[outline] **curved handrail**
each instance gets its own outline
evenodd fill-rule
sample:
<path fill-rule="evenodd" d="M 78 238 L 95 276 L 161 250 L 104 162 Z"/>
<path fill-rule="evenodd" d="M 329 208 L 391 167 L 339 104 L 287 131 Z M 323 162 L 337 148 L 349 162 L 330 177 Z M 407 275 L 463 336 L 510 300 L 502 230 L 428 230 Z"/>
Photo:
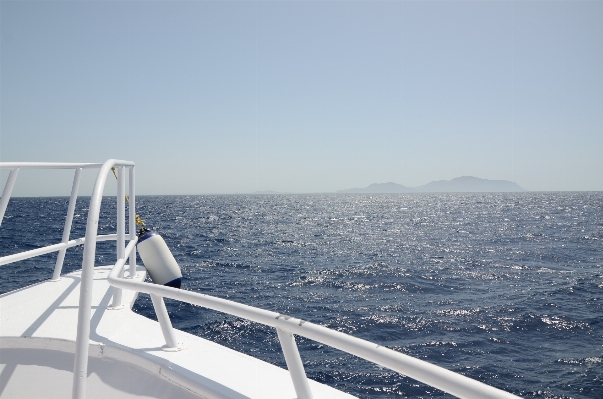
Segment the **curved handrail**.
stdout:
<path fill-rule="evenodd" d="M 134 166 L 134 162 L 112 159 L 108 159 L 101 167 L 97 176 L 91 197 L 87 220 L 80 286 L 80 297 L 79 301 L 77 333 L 74 364 L 72 399 L 85 399 L 87 371 L 92 295 L 93 274 L 100 210 L 104 188 L 108 173 L 116 166 Z"/>
<path fill-rule="evenodd" d="M 118 257 L 122 255 L 125 238 L 124 189 L 124 178 L 118 180 L 118 223 L 117 234 L 98 235 L 98 226 L 102 196 L 108 173 L 114 167 L 128 167 L 130 171 L 130 238 L 135 238 L 134 215 L 134 162 L 110 159 L 103 163 L 66 163 L 44 162 L 0 162 L 0 170 L 11 170 L 0 199 L 0 225 L 11 196 L 16 179 L 20 169 L 76 169 L 68 210 L 68 214 L 63 233 L 62 242 L 47 246 L 6 256 L 0 258 L 0 266 L 26 259 L 50 253 L 60 251 L 55 267 L 52 281 L 58 281 L 66 249 L 78 245 L 84 244 L 77 330 L 76 347 L 74 365 L 73 390 L 72 394 L 74 398 L 83 399 L 85 395 L 90 324 L 92 280 L 96 247 L 98 241 L 118 240 Z M 100 168 L 95 183 L 89 206 L 85 237 L 69 241 L 69 236 L 81 170 L 89 168 Z M 131 259 L 131 268 L 135 271 L 135 252 Z M 118 174 L 122 173 L 123 169 L 119 168 Z"/>
<path fill-rule="evenodd" d="M 109 284 L 117 288 L 126 289 L 165 297 L 200 306 L 232 315 L 299 335 L 354 355 L 407 376 L 461 398 L 472 399 L 517 399 L 517 396 L 462 375 L 371 342 L 309 322 L 293 317 L 208 295 L 150 283 L 121 278 L 120 274 L 127 258 L 136 245 L 137 239 L 133 239 L 127 245 L 124 258 L 117 261 L 108 277 Z"/>

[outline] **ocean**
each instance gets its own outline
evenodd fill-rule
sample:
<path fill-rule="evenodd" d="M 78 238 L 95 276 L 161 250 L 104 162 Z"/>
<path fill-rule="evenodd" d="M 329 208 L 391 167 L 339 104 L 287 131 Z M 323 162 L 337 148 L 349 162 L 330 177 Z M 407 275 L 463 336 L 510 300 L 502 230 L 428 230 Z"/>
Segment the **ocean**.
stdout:
<path fill-rule="evenodd" d="M 294 316 L 383 345 L 522 396 L 534 398 L 603 398 L 603 192 L 565 192 L 559 193 L 235 195 L 195 196 L 137 196 L 138 214 L 163 236 L 183 270 L 183 288 Z M 298 337 L 299 348 L 308 377 L 363 398 L 446 398 L 450 396 L 408 378 L 326 346 Z M 165 300 L 175 327 L 259 358 L 286 368 L 274 329 L 185 303 Z M 0 257 L 60 241 L 68 201 L 67 197 L 12 198 L 0 230 Z M 0 294 L 50 278 L 56 254 L 3 266 Z M 115 197 L 104 198 L 99 233 L 115 232 Z M 89 198 L 79 198 L 71 238 L 84 236 Z M 98 243 L 97 265 L 115 263 L 114 243 Z M 81 268 L 82 247 L 68 250 L 63 272 Z M 133 310 L 150 318 L 155 317 L 149 296 L 141 294 Z"/>

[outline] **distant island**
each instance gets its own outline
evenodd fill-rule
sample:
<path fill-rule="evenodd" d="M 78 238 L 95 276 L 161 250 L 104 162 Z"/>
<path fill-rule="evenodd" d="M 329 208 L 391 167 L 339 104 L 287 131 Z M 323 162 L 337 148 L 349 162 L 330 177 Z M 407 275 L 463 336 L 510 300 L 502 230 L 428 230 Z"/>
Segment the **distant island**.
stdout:
<path fill-rule="evenodd" d="M 503 180 L 491 180 L 479 178 L 471 176 L 463 176 L 449 180 L 445 180 L 433 181 L 427 184 L 416 187 L 408 187 L 393 182 L 383 183 L 375 183 L 363 188 L 353 188 L 335 191 L 338 193 L 414 193 L 457 192 L 523 192 L 527 191 L 514 182 Z"/>
<path fill-rule="evenodd" d="M 283 193 L 271 190 L 265 190 L 263 191 L 256 191 L 251 194 L 283 194 Z"/>
<path fill-rule="evenodd" d="M 248 194 L 255 195 L 282 195 L 297 194 L 294 192 L 285 192 L 270 190 L 263 190 L 259 191 L 256 191 Z"/>

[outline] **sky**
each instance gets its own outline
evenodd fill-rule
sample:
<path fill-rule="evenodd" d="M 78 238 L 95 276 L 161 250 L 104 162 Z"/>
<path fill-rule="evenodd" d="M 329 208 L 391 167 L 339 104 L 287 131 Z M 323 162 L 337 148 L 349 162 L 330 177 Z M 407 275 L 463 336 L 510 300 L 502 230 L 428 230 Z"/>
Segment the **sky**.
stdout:
<path fill-rule="evenodd" d="M 137 194 L 229 194 L 269 190 L 294 193 L 325 192 L 392 181 L 409 187 L 467 175 L 490 179 L 511 180 L 530 191 L 603 190 L 603 1 L 339 1 L 0 1 L 0 161 L 102 162 L 110 158 L 136 161 Z M 73 171 L 21 171 L 13 195 L 69 195 Z M 80 194 L 89 196 L 95 174 L 86 171 Z M 8 174 L 1 173 L 0 185 Z"/>

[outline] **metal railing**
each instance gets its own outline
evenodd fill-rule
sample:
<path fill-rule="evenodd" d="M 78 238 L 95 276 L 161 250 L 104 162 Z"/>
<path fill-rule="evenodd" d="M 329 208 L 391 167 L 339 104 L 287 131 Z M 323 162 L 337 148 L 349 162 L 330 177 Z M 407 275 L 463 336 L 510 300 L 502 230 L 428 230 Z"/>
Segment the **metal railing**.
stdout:
<path fill-rule="evenodd" d="M 55 251 L 60 251 L 53 275 L 53 280 L 60 271 L 65 250 L 72 246 L 84 244 L 82 268 L 72 395 L 74 399 L 85 399 L 89 339 L 93 269 L 97 241 L 117 239 L 117 260 L 108 277 L 108 283 L 114 287 L 112 309 L 121 309 L 121 291 L 125 289 L 150 294 L 166 344 L 167 349 L 178 350 L 176 338 L 163 299 L 165 297 L 225 313 L 275 328 L 280 342 L 298 399 L 312 399 L 312 394 L 295 340 L 294 334 L 310 339 L 354 355 L 412 378 L 461 398 L 472 399 L 484 398 L 499 399 L 519 398 L 514 395 L 443 368 L 376 344 L 293 317 L 203 294 L 124 278 L 124 267 L 128 258 L 130 277 L 136 274 L 136 256 L 134 170 L 134 164 L 126 161 L 109 160 L 103 164 L 29 164 L 22 163 L 0 164 L 0 169 L 11 169 L 0 203 L 0 224 L 19 168 L 75 168 L 76 172 L 65 226 L 61 243 L 1 258 L 0 265 Z M 90 202 L 85 237 L 69 241 L 69 234 L 79 179 L 79 170 L 85 167 L 100 167 Z M 114 165 L 118 170 L 117 205 L 117 234 L 101 236 L 97 235 L 102 195 L 108 173 Z M 125 166 L 130 170 L 129 189 L 129 244 L 125 247 L 125 187 L 124 170 Z"/>
<path fill-rule="evenodd" d="M 135 220 L 135 171 L 133 162 L 112 159 L 102 163 L 49 163 L 27 162 L 0 163 L 0 170 L 10 170 L 0 201 L 0 226 L 2 222 L 20 169 L 74 169 L 75 173 L 61 243 L 2 257 L 0 259 L 0 266 L 53 252 L 59 252 L 55 265 L 51 281 L 59 281 L 66 250 L 71 247 L 84 244 L 84 249 L 80 287 L 80 297 L 78 311 L 78 319 L 73 382 L 73 398 L 84 399 L 85 397 L 90 326 L 91 300 L 96 243 L 101 241 L 116 240 L 117 259 L 123 259 L 125 244 L 125 168 L 129 168 L 129 240 L 136 239 Z M 90 202 L 85 237 L 72 240 L 69 239 L 78 193 L 81 171 L 86 168 L 99 169 Z M 115 166 L 117 173 L 117 234 L 98 235 L 98 225 L 102 198 L 107 176 Z M 114 289 L 112 309 L 121 309 L 122 289 Z M 132 249 L 129 253 L 130 266 L 129 271 L 131 276 L 136 275 L 136 251 Z M 123 277 L 123 269 L 120 276 Z"/>
<path fill-rule="evenodd" d="M 74 215 L 82 169 L 102 168 L 103 164 L 99 163 L 53 163 L 31 162 L 12 162 L 10 163 L 0 163 L 0 170 L 10 170 L 0 201 L 0 225 L 2 224 L 5 212 L 9 202 L 20 169 L 74 169 L 75 173 L 65 222 L 62 235 L 62 239 L 60 243 L 47 246 L 11 255 L 0 257 L 0 266 L 54 252 L 59 252 L 51 280 L 59 281 L 65 255 L 67 249 L 76 246 L 85 244 L 86 237 L 69 240 Z M 135 200 L 134 163 L 125 161 L 114 161 L 116 165 L 127 165 L 130 170 L 130 181 L 129 194 L 131 198 L 130 221 L 130 239 L 136 236 L 135 231 L 134 217 L 135 211 L 134 206 Z M 119 234 L 97 235 L 95 242 L 118 240 L 125 241 L 123 223 L 126 218 L 118 213 L 117 220 Z M 135 270 L 136 257 L 134 252 L 131 259 L 133 267 L 129 271 Z M 117 244 L 118 260 L 120 255 L 119 250 L 121 245 Z M 118 185 L 125 183 L 122 178 Z M 118 237 L 121 230 L 123 237 Z M 122 186 L 121 191 L 125 191 Z"/>
<path fill-rule="evenodd" d="M 299 353 L 293 335 L 299 335 L 354 355 L 412 378 L 461 398 L 473 399 L 496 398 L 519 398 L 514 395 L 443 368 L 373 343 L 296 318 L 270 311 L 203 294 L 119 277 L 120 271 L 124 267 L 125 259 L 120 259 L 115 265 L 108 277 L 109 284 L 122 289 L 127 289 L 145 293 L 161 298 L 165 297 L 218 311 L 276 328 L 290 374 L 299 399 L 308 399 L 312 397 Z M 126 257 L 135 248 L 136 240 L 132 240 L 128 245 L 125 252 Z"/>

